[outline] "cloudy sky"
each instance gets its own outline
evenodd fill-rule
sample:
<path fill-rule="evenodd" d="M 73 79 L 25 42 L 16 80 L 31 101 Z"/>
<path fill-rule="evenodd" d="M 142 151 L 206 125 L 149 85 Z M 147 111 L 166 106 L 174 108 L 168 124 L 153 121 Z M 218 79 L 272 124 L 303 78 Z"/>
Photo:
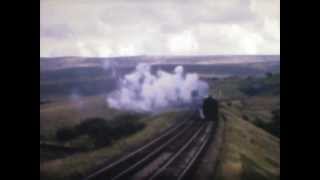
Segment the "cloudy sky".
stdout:
<path fill-rule="evenodd" d="M 280 54 L 280 0 L 75 0 L 41 0 L 40 34 L 40 56 L 52 57 L 57 56 L 97 56 L 101 57 L 133 55 L 193 55 L 216 54 Z"/>

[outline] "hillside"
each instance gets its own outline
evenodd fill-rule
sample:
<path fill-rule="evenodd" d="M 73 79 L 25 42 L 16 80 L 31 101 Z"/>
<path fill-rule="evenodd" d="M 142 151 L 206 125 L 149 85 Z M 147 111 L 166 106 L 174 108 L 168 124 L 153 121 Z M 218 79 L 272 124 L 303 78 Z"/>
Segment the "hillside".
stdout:
<path fill-rule="evenodd" d="M 246 77 L 237 77 L 233 76 L 220 79 L 212 78 L 204 78 L 209 83 L 210 87 L 210 94 L 211 94 L 220 99 L 229 98 L 240 99 L 238 98 L 244 99 L 249 97 L 258 96 L 269 96 L 280 97 L 280 73 L 266 73 L 266 75 L 261 77 L 254 77 L 250 76 Z"/>
<path fill-rule="evenodd" d="M 216 170 L 216 179 L 221 180 L 234 180 L 238 179 L 253 180 L 271 180 L 280 179 L 280 139 L 273 136 L 269 133 L 236 115 L 238 110 L 236 108 L 232 108 L 222 105 L 221 112 L 225 119 L 225 128 L 224 143 L 220 155 L 220 160 Z"/>

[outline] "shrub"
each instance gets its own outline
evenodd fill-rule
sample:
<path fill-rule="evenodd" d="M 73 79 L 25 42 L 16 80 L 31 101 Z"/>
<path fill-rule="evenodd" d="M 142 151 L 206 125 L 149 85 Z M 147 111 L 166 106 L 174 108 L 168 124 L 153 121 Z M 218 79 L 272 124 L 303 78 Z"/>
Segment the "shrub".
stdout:
<path fill-rule="evenodd" d="M 278 137 L 280 137 L 280 109 L 276 109 L 278 110 L 275 110 L 272 112 L 273 116 L 272 121 L 273 119 L 272 124 L 272 133 Z"/>
<path fill-rule="evenodd" d="M 81 134 L 94 134 L 96 130 L 102 129 L 109 130 L 108 124 L 106 120 L 101 118 L 88 118 L 82 122 L 77 126 L 76 127 L 78 133 Z"/>
<path fill-rule="evenodd" d="M 82 135 L 86 134 L 91 138 L 95 141 L 94 142 L 95 146 L 102 146 L 110 144 L 111 140 L 109 135 L 108 137 L 108 133 L 110 133 L 111 129 L 110 125 L 108 123 L 105 119 L 99 118 L 88 118 L 75 127 L 75 132 L 76 130 L 77 134 Z"/>
<path fill-rule="evenodd" d="M 264 75 L 268 78 L 271 78 L 273 76 L 272 72 L 268 72 Z"/>
<path fill-rule="evenodd" d="M 111 120 L 107 120 L 100 118 L 90 118 L 84 121 L 76 127 L 78 133 L 81 134 L 86 134 L 93 139 L 94 139 L 94 143 L 96 147 L 100 147 L 108 145 L 113 141 L 136 132 L 144 127 L 144 124 L 137 120 L 141 117 L 139 116 L 130 114 L 126 114 L 117 117 Z"/>
<path fill-rule="evenodd" d="M 94 142 L 95 147 L 100 147 L 108 145 L 113 141 L 123 137 L 134 133 L 144 128 L 144 124 L 139 121 L 140 115 L 136 114 L 125 114 L 116 117 L 111 120 L 106 120 L 102 118 L 89 118 L 83 121 L 78 125 L 74 127 L 70 128 L 63 128 L 58 130 L 56 136 L 59 141 L 67 141 L 72 139 L 81 135 L 88 135 Z"/>
<path fill-rule="evenodd" d="M 276 136 L 280 138 L 280 109 L 276 109 L 278 110 L 275 110 L 271 113 L 273 114 L 272 121 L 267 123 L 268 122 L 264 122 L 259 119 L 257 119 L 254 121 L 255 125 L 259 127 Z"/>
<path fill-rule="evenodd" d="M 245 120 L 249 121 L 250 119 L 247 115 L 243 114 L 245 115 L 242 115 L 242 118 Z"/>
<path fill-rule="evenodd" d="M 57 129 L 56 136 L 56 137 L 58 141 L 67 141 L 72 139 L 76 137 L 77 135 L 76 130 L 75 132 L 74 128 L 70 127 L 64 127 L 66 128 L 62 128 L 58 130 Z"/>

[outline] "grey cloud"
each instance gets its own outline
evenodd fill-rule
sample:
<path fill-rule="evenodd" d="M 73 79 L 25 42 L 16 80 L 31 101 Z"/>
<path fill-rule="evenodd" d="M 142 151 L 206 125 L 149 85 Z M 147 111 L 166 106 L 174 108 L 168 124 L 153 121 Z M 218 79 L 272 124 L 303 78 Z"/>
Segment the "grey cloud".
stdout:
<path fill-rule="evenodd" d="M 110 1 L 94 0 L 81 0 L 77 1 L 61 0 L 42 0 L 41 5 L 40 37 L 41 41 L 41 55 L 45 56 L 58 55 L 63 56 L 72 53 L 76 55 L 98 56 L 144 54 L 200 54 L 265 53 L 280 53 L 279 24 L 280 19 L 279 8 L 279 1 L 275 0 L 190 0 L 187 1 L 171 0 L 160 1 L 148 0 L 131 1 L 127 0 Z"/>
<path fill-rule="evenodd" d="M 52 25 L 48 26 L 42 25 L 40 27 L 40 36 L 43 37 L 48 37 L 60 39 L 73 37 L 72 36 L 73 33 L 72 30 L 68 25 L 64 24 L 55 24 L 57 25 Z"/>

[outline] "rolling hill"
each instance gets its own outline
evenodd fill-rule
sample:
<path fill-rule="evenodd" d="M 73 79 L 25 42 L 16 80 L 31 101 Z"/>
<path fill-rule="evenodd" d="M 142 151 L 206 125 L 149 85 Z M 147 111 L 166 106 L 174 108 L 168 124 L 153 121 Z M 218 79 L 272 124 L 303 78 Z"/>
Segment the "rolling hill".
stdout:
<path fill-rule="evenodd" d="M 268 72 L 278 72 L 280 67 L 279 60 L 279 56 L 272 55 L 264 56 L 259 56 L 171 56 L 160 56 L 158 57 L 142 56 L 107 58 L 88 58 L 72 57 L 50 58 L 40 58 L 40 98 L 45 100 L 50 99 L 54 99 L 57 97 L 69 97 L 73 94 L 84 96 L 89 96 L 102 94 L 111 92 L 117 86 L 118 78 L 134 70 L 135 66 L 139 63 L 151 63 L 153 72 L 159 70 L 172 71 L 178 65 L 183 65 L 185 72 L 197 73 L 203 77 L 218 77 L 238 76 L 242 77 L 253 76 L 261 76 Z"/>

